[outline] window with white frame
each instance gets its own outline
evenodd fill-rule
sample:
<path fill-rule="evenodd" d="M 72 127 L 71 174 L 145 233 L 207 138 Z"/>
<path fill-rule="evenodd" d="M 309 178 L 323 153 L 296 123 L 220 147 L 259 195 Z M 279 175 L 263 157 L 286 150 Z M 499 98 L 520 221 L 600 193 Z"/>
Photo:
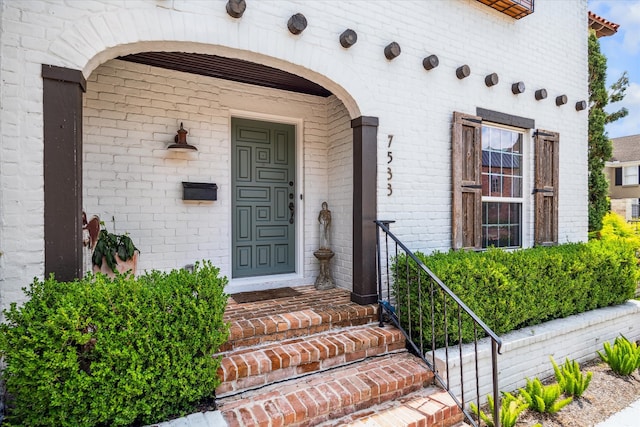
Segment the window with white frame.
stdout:
<path fill-rule="evenodd" d="M 638 177 L 638 166 L 629 166 L 623 168 L 623 180 L 622 184 L 625 185 L 638 185 L 639 182 Z"/>
<path fill-rule="evenodd" d="M 523 132 L 490 125 L 482 124 L 482 247 L 500 247 L 505 248 L 522 246 L 523 214 L 523 150 Z"/>
<path fill-rule="evenodd" d="M 529 151 L 523 149 L 525 137 L 534 126 L 534 120 L 478 108 L 483 115 L 497 120 L 484 120 L 479 116 L 458 112 L 453 113 L 452 139 L 452 248 L 457 249 L 478 250 L 488 247 L 514 248 L 528 245 L 529 241 L 523 241 L 523 235 L 526 225 L 524 212 L 532 211 L 525 205 L 531 203 L 533 212 L 533 244 L 545 246 L 558 244 L 559 133 L 537 128 L 533 133 L 532 159 L 528 159 Z M 534 166 L 528 169 L 526 164 Z"/>

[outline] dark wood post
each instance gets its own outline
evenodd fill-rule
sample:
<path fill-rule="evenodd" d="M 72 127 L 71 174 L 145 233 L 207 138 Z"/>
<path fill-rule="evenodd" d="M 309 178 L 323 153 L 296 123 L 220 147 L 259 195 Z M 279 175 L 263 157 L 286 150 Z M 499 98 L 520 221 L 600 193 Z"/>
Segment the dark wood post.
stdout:
<path fill-rule="evenodd" d="M 353 287 L 350 300 L 359 304 L 367 304 L 376 303 L 378 299 L 376 279 L 376 229 L 374 221 L 377 215 L 377 138 L 378 118 L 362 116 L 351 121 L 351 126 L 353 130 L 353 248 Z"/>
<path fill-rule="evenodd" d="M 57 280 L 69 281 L 82 276 L 82 104 L 83 93 L 86 89 L 86 82 L 81 71 L 42 64 L 43 88 L 44 152 L 44 229 L 45 251 L 45 276 L 54 273 Z"/>

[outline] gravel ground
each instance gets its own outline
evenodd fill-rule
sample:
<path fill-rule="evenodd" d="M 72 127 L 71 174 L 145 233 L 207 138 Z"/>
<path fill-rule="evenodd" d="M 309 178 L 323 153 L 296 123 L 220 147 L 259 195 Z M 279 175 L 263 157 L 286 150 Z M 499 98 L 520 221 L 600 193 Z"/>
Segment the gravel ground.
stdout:
<path fill-rule="evenodd" d="M 632 376 L 626 377 L 620 376 L 611 371 L 606 363 L 596 359 L 581 366 L 583 373 L 589 371 L 593 372 L 593 376 L 589 386 L 581 398 L 576 399 L 557 413 L 552 415 L 542 414 L 528 410 L 522 413 L 516 427 L 529 427 L 537 423 L 542 423 L 543 427 L 588 427 L 593 426 L 619 411 L 640 398 L 640 374 L 637 369 Z M 556 378 L 549 378 L 545 383 L 554 382 Z"/>

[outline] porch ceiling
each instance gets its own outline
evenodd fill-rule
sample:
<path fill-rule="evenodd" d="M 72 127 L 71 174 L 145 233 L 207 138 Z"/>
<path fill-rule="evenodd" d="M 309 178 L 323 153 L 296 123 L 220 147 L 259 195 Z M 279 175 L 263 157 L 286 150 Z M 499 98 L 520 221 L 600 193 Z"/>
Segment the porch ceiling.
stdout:
<path fill-rule="evenodd" d="M 214 55 L 179 52 L 144 52 L 136 54 L 118 57 L 118 59 L 167 69 L 212 77 L 233 81 L 317 96 L 326 97 L 330 96 L 331 92 L 319 85 L 302 77 L 271 67 L 243 60 L 223 57 Z"/>

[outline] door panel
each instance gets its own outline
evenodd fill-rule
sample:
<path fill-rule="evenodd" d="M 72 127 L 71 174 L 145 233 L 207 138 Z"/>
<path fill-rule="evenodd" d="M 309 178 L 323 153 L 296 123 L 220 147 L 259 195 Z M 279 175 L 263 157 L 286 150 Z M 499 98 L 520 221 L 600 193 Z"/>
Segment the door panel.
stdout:
<path fill-rule="evenodd" d="M 285 170 L 266 169 L 262 168 L 258 168 L 256 172 L 257 172 L 257 177 L 260 182 L 274 182 L 279 183 L 287 181 L 287 175 Z"/>
<path fill-rule="evenodd" d="M 275 189 L 274 208 L 275 208 L 274 217 L 275 220 L 283 221 L 287 221 L 289 218 L 289 211 L 287 205 L 287 196 L 289 193 L 287 188 L 280 187 Z"/>
<path fill-rule="evenodd" d="M 288 261 L 288 251 L 286 245 L 276 245 L 275 250 L 276 248 L 276 263 L 280 265 L 286 264 Z"/>
<path fill-rule="evenodd" d="M 294 126 L 243 119 L 232 119 L 232 201 L 233 219 L 232 236 L 234 256 L 232 274 L 234 278 L 264 275 L 291 273 L 295 271 L 295 130 Z"/>
<path fill-rule="evenodd" d="M 237 196 L 236 201 L 241 202 L 268 202 L 270 199 L 270 188 L 262 187 L 241 186 L 237 186 Z"/>
<path fill-rule="evenodd" d="M 236 256 L 234 260 L 240 268 L 249 268 L 251 264 L 251 247 L 243 246 L 238 246 L 236 252 Z"/>
<path fill-rule="evenodd" d="M 236 224 L 235 222 L 236 233 L 236 237 L 238 241 L 247 241 L 251 240 L 251 223 L 252 225 L 251 216 L 251 210 L 247 207 L 241 206 L 237 209 Z"/>
<path fill-rule="evenodd" d="M 288 235 L 288 227 L 282 226 L 258 226 L 257 229 L 257 240 L 268 240 L 276 238 L 281 239 L 286 239 Z"/>
<path fill-rule="evenodd" d="M 237 164 L 237 175 L 236 177 L 238 181 L 250 181 L 251 179 L 250 169 L 251 161 L 251 150 L 245 147 L 239 147 L 237 152 L 237 156 L 236 160 Z"/>

